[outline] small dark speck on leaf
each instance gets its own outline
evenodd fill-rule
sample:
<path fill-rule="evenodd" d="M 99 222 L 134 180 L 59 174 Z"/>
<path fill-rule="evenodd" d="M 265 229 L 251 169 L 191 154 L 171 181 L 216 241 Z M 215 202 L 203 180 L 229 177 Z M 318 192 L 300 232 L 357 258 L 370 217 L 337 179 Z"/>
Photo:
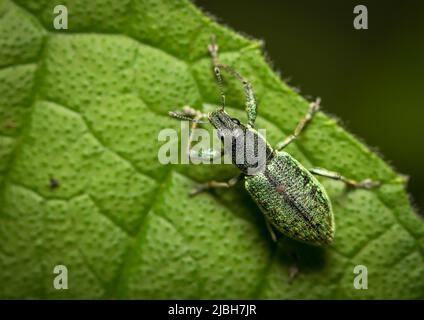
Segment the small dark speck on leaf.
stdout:
<path fill-rule="evenodd" d="M 59 179 L 58 181 L 56 178 L 50 178 L 50 187 L 51 189 L 55 189 L 59 187 L 60 185 Z"/>

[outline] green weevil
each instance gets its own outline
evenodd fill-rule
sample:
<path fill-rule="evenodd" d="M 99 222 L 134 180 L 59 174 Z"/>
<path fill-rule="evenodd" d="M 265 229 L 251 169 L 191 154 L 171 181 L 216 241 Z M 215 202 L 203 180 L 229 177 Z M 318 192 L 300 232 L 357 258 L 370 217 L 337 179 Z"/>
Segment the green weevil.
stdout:
<path fill-rule="evenodd" d="M 196 128 L 201 119 L 206 118 L 215 128 L 222 141 L 231 141 L 218 153 L 212 149 L 198 155 L 206 159 L 210 159 L 230 153 L 233 164 L 237 166 L 242 173 L 226 182 L 210 181 L 200 185 L 190 193 L 193 195 L 211 188 L 228 188 L 233 186 L 239 181 L 244 179 L 246 189 L 263 213 L 272 238 L 276 242 L 276 238 L 273 228 L 289 237 L 302 242 L 318 246 L 330 244 L 334 240 L 335 228 L 334 217 L 331 202 L 323 185 L 315 178 L 313 174 L 343 181 L 351 187 L 368 189 L 378 186 L 378 182 L 368 179 L 359 182 L 345 177 L 337 173 L 320 168 L 306 168 L 283 149 L 296 139 L 319 110 L 319 99 L 310 104 L 310 110 L 300 122 L 293 133 L 274 148 L 269 145 L 254 127 L 258 107 L 251 84 L 230 66 L 220 63 L 218 59 L 218 48 L 214 35 L 208 49 L 211 55 L 214 73 L 217 81 L 221 96 L 221 106 L 215 111 L 206 114 L 186 106 L 182 111 L 173 111 L 168 114 L 173 117 L 192 121 L 192 130 Z M 243 124 L 237 119 L 230 116 L 225 110 L 225 97 L 222 82 L 221 69 L 225 70 L 240 81 L 243 85 L 246 97 L 246 109 L 248 124 Z M 247 136 L 249 133 L 253 137 L 251 140 L 246 139 L 241 149 L 235 147 L 240 136 Z M 255 162 L 249 161 L 249 155 L 259 160 Z M 187 150 L 191 149 L 192 135 L 191 134 Z M 244 161 L 236 161 L 241 154 Z M 256 146 L 261 144 L 265 147 L 261 149 Z"/>

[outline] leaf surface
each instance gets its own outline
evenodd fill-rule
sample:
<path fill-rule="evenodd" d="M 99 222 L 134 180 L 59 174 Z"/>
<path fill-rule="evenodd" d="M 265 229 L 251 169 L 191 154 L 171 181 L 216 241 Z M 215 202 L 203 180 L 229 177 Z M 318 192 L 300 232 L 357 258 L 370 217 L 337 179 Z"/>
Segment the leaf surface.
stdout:
<path fill-rule="evenodd" d="M 188 190 L 201 180 L 229 178 L 237 172 L 232 166 L 161 165 L 157 157 L 161 143 L 157 139 L 159 131 L 168 127 L 180 130 L 180 123 L 166 115 L 168 111 L 187 104 L 206 111 L 220 103 L 206 48 L 212 33 L 217 37 L 223 62 L 230 64 L 252 82 L 260 107 L 257 127 L 267 129 L 267 138 L 274 145 L 288 135 L 308 109 L 308 102 L 279 79 L 263 58 L 260 43 L 243 37 L 208 18 L 187 1 L 155 0 L 129 0 L 61 1 L 69 10 L 68 30 L 54 30 L 53 24 L 55 1 L 16 1 L 2 0 L 0 7 L 0 298 L 273 298 L 424 298 L 424 224 L 411 208 L 403 181 L 385 162 L 327 116 L 321 112 L 301 138 L 286 149 L 306 166 L 321 166 L 356 179 L 372 178 L 384 182 L 380 189 L 348 191 L 341 183 L 322 180 L 332 199 L 337 228 L 334 244 L 326 248 L 311 247 L 283 238 L 275 245 L 268 235 L 262 215 L 241 184 L 234 189 L 188 197 Z M 224 74 L 228 110 L 245 121 L 243 91 L 237 82 Z M 56 290 L 52 286 L 56 264 L 68 267 L 68 290 Z M 368 290 L 356 290 L 353 286 L 355 265 L 365 265 L 368 269 Z M 300 273 L 292 284 L 288 284 L 288 272 L 294 262 L 289 253 L 292 249 L 297 254 Z M 60 182 L 57 188 L 50 187 L 50 178 Z"/>

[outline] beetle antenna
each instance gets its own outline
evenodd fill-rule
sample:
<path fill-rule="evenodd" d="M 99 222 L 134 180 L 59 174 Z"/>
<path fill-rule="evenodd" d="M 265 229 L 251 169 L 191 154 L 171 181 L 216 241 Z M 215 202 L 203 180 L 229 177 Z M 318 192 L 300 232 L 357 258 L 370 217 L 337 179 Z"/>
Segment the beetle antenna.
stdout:
<path fill-rule="evenodd" d="M 218 46 L 216 43 L 216 38 L 214 34 L 211 37 L 211 41 L 208 47 L 208 50 L 211 56 L 213 65 L 213 69 L 218 86 L 220 94 L 221 102 L 221 109 L 224 110 L 225 106 L 225 97 L 224 90 L 222 82 L 222 78 L 220 70 L 219 62 L 218 57 Z"/>
<path fill-rule="evenodd" d="M 217 65 L 214 67 L 214 71 L 217 81 L 218 86 L 220 93 L 221 103 L 221 107 L 224 111 L 225 107 L 225 96 L 222 81 L 221 73 L 219 68 Z"/>

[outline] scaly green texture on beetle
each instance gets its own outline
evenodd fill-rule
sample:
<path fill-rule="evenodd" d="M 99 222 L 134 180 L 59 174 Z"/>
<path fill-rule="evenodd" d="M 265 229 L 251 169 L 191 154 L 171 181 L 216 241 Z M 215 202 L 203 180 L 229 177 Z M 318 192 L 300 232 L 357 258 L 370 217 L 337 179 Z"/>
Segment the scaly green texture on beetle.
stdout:
<path fill-rule="evenodd" d="M 186 107 L 181 111 L 170 112 L 170 116 L 192 121 L 192 130 L 196 129 L 202 118 L 207 118 L 215 128 L 223 143 L 223 152 L 218 153 L 214 150 L 200 151 L 192 155 L 205 160 L 212 160 L 218 156 L 226 154 L 231 156 L 232 163 L 241 171 L 240 175 L 226 182 L 211 181 L 198 186 L 192 193 L 193 195 L 211 188 L 227 188 L 233 186 L 244 177 L 246 189 L 263 212 L 272 237 L 275 242 L 276 237 L 273 231 L 273 227 L 285 235 L 297 240 L 314 245 L 327 245 L 333 241 L 335 230 L 334 217 L 330 200 L 324 188 L 313 175 L 314 174 L 342 181 L 352 187 L 372 188 L 378 186 L 377 182 L 367 179 L 360 182 L 347 178 L 337 173 L 320 168 L 307 169 L 287 152 L 281 151 L 298 137 L 319 110 L 319 99 L 310 105 L 310 111 L 299 123 L 294 133 L 281 142 L 273 149 L 254 128 L 258 108 L 251 84 L 230 66 L 220 63 L 218 59 L 218 46 L 213 35 L 212 41 L 208 48 L 212 58 L 213 69 L 217 80 L 221 95 L 221 107 L 208 114 Z M 225 110 L 225 97 L 222 82 L 221 69 L 224 69 L 239 80 L 243 85 L 246 97 L 246 111 L 248 122 L 245 126 L 237 119 L 230 116 Z M 188 156 L 192 156 L 191 144 L 193 135 L 189 135 Z"/>
<path fill-rule="evenodd" d="M 295 239 L 318 245 L 331 243 L 334 236 L 334 219 L 330 201 L 323 187 L 312 174 L 297 161 L 286 152 L 276 152 L 272 159 L 267 166 L 264 172 L 252 176 L 246 177 L 245 185 L 247 190 L 261 209 L 265 216 L 277 230 Z"/>

